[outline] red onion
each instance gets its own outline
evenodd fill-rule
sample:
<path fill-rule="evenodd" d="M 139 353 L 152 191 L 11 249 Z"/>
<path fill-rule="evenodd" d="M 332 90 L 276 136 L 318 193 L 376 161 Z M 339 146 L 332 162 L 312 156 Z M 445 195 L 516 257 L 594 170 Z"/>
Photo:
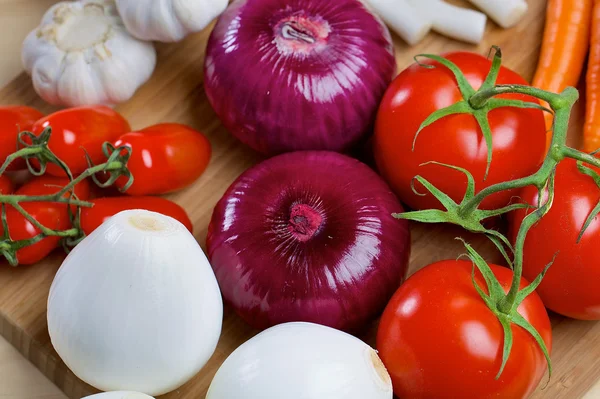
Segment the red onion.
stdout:
<path fill-rule="evenodd" d="M 349 332 L 359 332 L 373 319 L 379 315 L 406 275 L 409 250 L 409 233 L 407 221 L 393 219 L 392 212 L 402 212 L 402 207 L 385 182 L 367 166 L 354 159 L 334 152 L 308 151 L 280 155 L 263 162 L 245 172 L 233 183 L 215 208 L 209 228 L 207 240 L 208 255 L 225 299 L 247 323 L 256 328 L 263 329 L 283 322 L 298 321 L 314 322 Z"/>
<path fill-rule="evenodd" d="M 367 134 L 374 120 L 378 105 L 396 70 L 393 47 L 387 27 L 358 0 L 235 0 L 221 16 L 209 38 L 205 66 L 205 86 L 208 99 L 226 128 L 241 141 L 259 152 L 270 155 L 297 150 L 324 150 L 345 151 Z"/>

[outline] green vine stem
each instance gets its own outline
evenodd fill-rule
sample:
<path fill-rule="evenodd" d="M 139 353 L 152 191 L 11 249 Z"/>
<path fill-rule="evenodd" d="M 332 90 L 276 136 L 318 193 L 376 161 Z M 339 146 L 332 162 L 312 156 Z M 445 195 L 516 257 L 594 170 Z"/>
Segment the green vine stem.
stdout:
<path fill-rule="evenodd" d="M 19 132 L 18 141 L 19 145 L 23 147 L 7 157 L 0 169 L 1 176 L 12 162 L 20 158 L 25 158 L 29 172 L 36 177 L 44 174 L 48 163 L 55 164 L 61 168 L 69 179 L 69 183 L 63 187 L 58 187 L 55 193 L 47 195 L 24 195 L 12 194 L 0 195 L 1 215 L 3 234 L 0 238 L 0 255 L 4 256 L 12 266 L 18 266 L 18 260 L 16 255 L 18 250 L 37 243 L 43 239 L 50 236 L 62 237 L 65 247 L 76 245 L 84 236 L 80 226 L 79 216 L 81 207 L 93 207 L 92 203 L 78 199 L 74 193 L 76 185 L 90 177 L 99 187 L 107 187 L 111 185 L 122 176 L 128 177 L 128 182 L 120 191 L 124 191 L 130 187 L 133 182 L 133 177 L 127 167 L 127 163 L 131 155 L 131 148 L 127 147 L 116 148 L 109 143 L 103 144 L 103 151 L 107 159 L 104 163 L 94 166 L 86 152 L 85 155 L 88 161 L 88 168 L 75 178 L 67 165 L 52 152 L 49 147 L 49 142 L 52 128 L 48 127 L 38 136 L 30 132 Z M 32 202 L 63 203 L 69 206 L 69 214 L 73 227 L 66 230 L 54 230 L 45 226 L 35 219 L 21 204 Z M 14 208 L 41 233 L 31 238 L 20 240 L 12 240 L 6 214 L 7 206 Z M 110 176 L 106 182 L 101 182 L 97 177 L 97 173 L 106 173 Z M 30 161 L 34 159 L 39 163 L 37 167 Z M 76 212 L 71 211 L 70 206 L 76 206 Z"/>
<path fill-rule="evenodd" d="M 501 252 L 509 267 L 513 268 L 513 280 L 507 293 L 500 287 L 489 266 L 471 246 L 465 243 L 467 254 L 477 269 L 484 275 L 489 295 L 476 285 L 477 291 L 493 313 L 497 316 L 504 329 L 504 345 L 502 365 L 496 379 L 500 376 L 509 357 L 512 340 L 511 322 L 527 330 L 537 342 L 546 357 L 551 375 L 551 364 L 548 351 L 538 331 L 517 312 L 518 305 L 537 288 L 554 259 L 549 259 L 546 269 L 527 287 L 519 291 L 523 266 L 523 250 L 525 239 L 531 227 L 544 217 L 552 207 L 554 196 L 554 183 L 556 167 L 565 158 L 577 159 L 580 172 L 590 177 L 600 186 L 600 177 L 595 171 L 584 164 L 600 167 L 600 159 L 567 146 L 566 142 L 570 115 L 573 107 L 579 96 L 575 88 L 569 87 L 561 93 L 553 93 L 523 85 L 495 85 L 501 62 L 500 48 L 494 47 L 495 52 L 489 74 L 479 90 L 472 88 L 464 75 L 457 66 L 448 60 L 436 55 L 420 55 L 438 62 L 441 66 L 423 65 L 429 68 L 436 67 L 446 67 L 454 74 L 458 86 L 463 96 L 463 100 L 444 109 L 436 111 L 424 121 L 415 135 L 415 145 L 419 145 L 416 137 L 423 128 L 446 116 L 461 113 L 472 114 L 479 124 L 488 147 L 488 169 L 493 167 L 491 133 L 487 119 L 487 112 L 502 107 L 535 108 L 554 113 L 553 135 L 549 150 L 539 169 L 529 176 L 492 185 L 476 193 L 474 178 L 467 170 L 451 165 L 429 162 L 462 172 L 467 178 L 467 188 L 462 200 L 458 203 L 421 176 L 414 177 L 442 204 L 444 210 L 432 209 L 394 214 L 398 218 L 427 223 L 450 223 L 458 225 L 469 231 L 485 234 Z M 528 186 L 535 186 L 539 193 L 538 205 L 534 207 L 528 204 L 517 203 L 493 210 L 479 210 L 481 204 L 488 196 L 502 191 L 522 188 Z M 488 229 L 483 225 L 484 220 L 522 208 L 534 208 L 524 219 L 520 227 L 513 247 L 507 238 L 498 231 Z M 548 103 L 551 110 L 541 107 L 539 103 L 500 99 L 495 96 L 509 93 L 524 94 Z M 579 237 L 600 211 L 600 202 L 588 217 Z"/>

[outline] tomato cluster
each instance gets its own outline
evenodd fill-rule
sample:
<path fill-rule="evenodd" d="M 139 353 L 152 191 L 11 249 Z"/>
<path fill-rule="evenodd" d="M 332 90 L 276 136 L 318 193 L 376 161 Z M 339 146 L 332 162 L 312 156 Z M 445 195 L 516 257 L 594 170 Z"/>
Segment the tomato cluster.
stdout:
<path fill-rule="evenodd" d="M 183 189 L 200 177 L 208 165 L 211 154 L 211 145 L 204 135 L 187 126 L 173 123 L 155 125 L 133 132 L 127 120 L 113 109 L 103 106 L 90 106 L 65 109 L 46 116 L 31 107 L 0 107 L 0 163 L 4 163 L 8 156 L 26 145 L 33 144 L 33 139 L 50 127 L 51 131 L 48 147 L 54 155 L 66 164 L 75 178 L 93 165 L 103 164 L 108 159 L 102 147 L 106 143 L 130 152 L 127 168 L 133 177 L 133 182 L 125 192 L 126 196 L 113 196 L 110 190 L 92 190 L 91 179 L 84 179 L 75 186 L 73 199 L 91 202 L 92 207 L 82 207 L 79 216 L 75 218 L 78 208 L 66 202 L 38 201 L 19 201 L 20 210 L 11 204 L 6 204 L 6 218 L 8 233 L 0 223 L 0 235 L 5 241 L 18 242 L 34 240 L 28 245 L 16 249 L 16 259 L 19 264 L 28 265 L 38 262 L 59 246 L 61 237 L 41 235 L 42 230 L 21 212 L 24 211 L 38 223 L 51 230 L 63 232 L 74 228 L 73 235 L 88 235 L 108 218 L 122 210 L 133 209 L 144 209 L 162 213 L 179 220 L 191 233 L 192 224 L 184 209 L 170 200 L 156 196 Z M 43 175 L 30 177 L 25 183 L 16 189 L 7 173 L 0 175 L 0 195 L 14 194 L 23 196 L 48 198 L 69 184 L 70 180 L 65 171 L 54 163 L 48 163 Z M 6 169 L 11 172 L 22 170 L 27 167 L 23 158 L 19 158 Z M 114 184 L 123 190 L 129 180 L 128 176 L 120 176 Z M 41 166 L 37 158 L 32 158 L 30 167 L 38 173 Z M 30 131 L 33 135 L 18 136 L 21 131 Z M 106 177 L 99 173 L 96 177 L 99 181 Z M 64 197 L 68 198 L 71 194 L 66 192 Z"/>
<path fill-rule="evenodd" d="M 485 302 L 476 287 L 489 296 L 487 281 L 470 261 L 448 260 L 427 266 L 410 277 L 398 290 L 384 312 L 377 334 L 377 348 L 392 378 L 395 395 L 404 398 L 525 398 L 532 394 L 543 377 L 547 364 L 539 344 L 530 333 L 520 326 L 509 324 L 512 331 L 512 345 L 508 359 L 500 375 L 506 331 L 500 320 L 507 315 Z M 492 185 L 529 176 L 540 168 L 544 155 L 546 136 L 544 118 L 540 109 L 516 107 L 492 108 L 487 114 L 492 140 L 492 158 L 487 176 L 487 147 L 480 122 L 466 106 L 463 111 L 445 116 L 419 130 L 429 116 L 462 100 L 464 92 L 453 71 L 436 61 L 428 60 L 405 69 L 389 87 L 380 106 L 375 126 L 374 153 L 378 168 L 401 200 L 415 210 L 446 209 L 439 199 L 459 205 L 467 192 L 467 170 L 474 178 L 475 194 Z M 600 246 L 600 223 L 597 217 L 586 220 L 600 201 L 599 182 L 582 172 L 573 159 L 561 161 L 556 171 L 553 205 L 545 216 L 529 230 L 524 242 L 522 271 L 521 289 L 537 278 L 555 258 L 538 288 L 519 304 L 516 312 L 536 330 L 549 352 L 551 348 L 551 328 L 546 308 L 575 319 L 600 320 L 600 272 L 595 253 Z M 482 202 L 481 209 L 499 209 L 519 201 L 532 205 L 509 213 L 509 236 L 515 246 L 517 233 L 525 217 L 539 206 L 537 187 L 529 186 L 519 190 L 508 190 L 491 195 Z M 491 61 L 473 53 L 459 52 L 443 56 L 458 67 L 474 90 L 482 86 L 491 68 Z M 504 293 L 508 293 L 514 274 L 509 268 L 489 265 Z M 526 85 L 525 80 L 511 70 L 501 67 L 495 84 Z M 502 99 L 537 103 L 536 99 L 520 94 L 497 96 Z M 445 194 L 435 195 L 431 185 Z M 585 233 L 580 235 L 587 221 Z"/>

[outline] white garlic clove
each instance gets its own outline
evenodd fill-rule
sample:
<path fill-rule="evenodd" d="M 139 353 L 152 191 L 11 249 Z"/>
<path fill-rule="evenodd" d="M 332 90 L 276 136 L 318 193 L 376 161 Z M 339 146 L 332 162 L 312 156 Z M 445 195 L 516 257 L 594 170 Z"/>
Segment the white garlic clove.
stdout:
<path fill-rule="evenodd" d="M 117 6 L 127 28 L 130 33 L 139 39 L 166 42 L 173 42 L 180 41 L 189 34 L 200 31 L 225 10 L 228 4 L 228 0 L 117 0 Z"/>
<path fill-rule="evenodd" d="M 100 104 L 113 105 L 123 102 L 132 97 L 139 87 L 149 79 L 156 65 L 156 52 L 152 43 L 139 40 L 128 33 L 117 11 L 114 0 L 84 0 L 77 2 L 61 2 L 51 7 L 43 17 L 40 26 L 29 34 L 24 42 L 22 50 L 22 61 L 27 72 L 31 74 L 35 91 L 47 102 L 57 105 L 75 106 Z"/>
<path fill-rule="evenodd" d="M 142 393 L 129 391 L 114 391 L 110 392 L 106 392 L 87 396 L 81 399 L 154 399 L 153 397 Z"/>
<path fill-rule="evenodd" d="M 194 376 L 207 362 L 215 350 L 221 331 L 223 315 L 223 304 L 218 284 L 208 260 L 192 234 L 177 220 L 158 213 L 141 210 L 119 212 L 100 226 L 73 249 L 60 267 L 50 289 L 47 314 L 48 329 L 52 344 L 58 354 L 75 375 L 92 386 L 104 391 L 129 390 L 157 396 L 178 388 Z"/>

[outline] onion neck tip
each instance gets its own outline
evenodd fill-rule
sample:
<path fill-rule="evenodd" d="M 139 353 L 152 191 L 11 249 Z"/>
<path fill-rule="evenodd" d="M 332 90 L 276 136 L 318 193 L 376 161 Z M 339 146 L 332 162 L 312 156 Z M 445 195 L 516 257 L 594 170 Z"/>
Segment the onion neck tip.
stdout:
<path fill-rule="evenodd" d="M 369 354 L 370 362 L 372 367 L 379 379 L 380 383 L 386 387 L 391 389 L 392 385 L 391 378 L 384 364 L 376 351 L 369 347 Z"/>
<path fill-rule="evenodd" d="M 323 217 L 319 211 L 308 205 L 302 204 L 294 204 L 291 208 L 288 228 L 290 232 L 298 241 L 305 242 L 311 239 L 318 233 L 323 221 Z"/>

